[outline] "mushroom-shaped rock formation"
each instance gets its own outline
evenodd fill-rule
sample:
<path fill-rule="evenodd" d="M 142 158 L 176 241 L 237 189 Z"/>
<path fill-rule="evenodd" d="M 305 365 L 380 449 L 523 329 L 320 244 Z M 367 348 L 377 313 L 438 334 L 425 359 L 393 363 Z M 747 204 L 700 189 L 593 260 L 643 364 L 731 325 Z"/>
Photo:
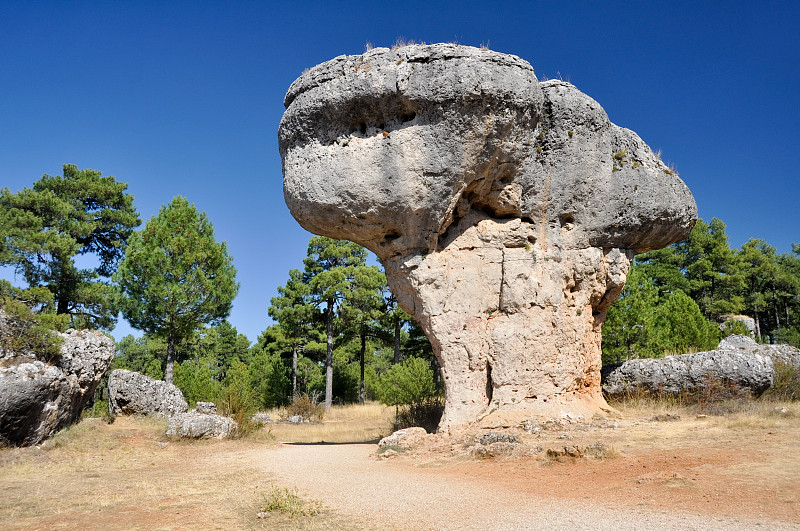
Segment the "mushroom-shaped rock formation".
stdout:
<path fill-rule="evenodd" d="M 622 290 L 631 258 L 637 253 L 663 247 L 687 237 L 697 217 L 696 204 L 686 185 L 631 131 L 612 124 L 599 104 L 562 80 L 539 83 L 530 64 L 515 56 L 451 44 L 373 49 L 359 56 L 341 56 L 310 69 L 292 84 L 287 94 L 279 134 L 286 203 L 300 224 L 313 233 L 355 241 L 374 251 L 384 264 L 391 289 L 401 304 L 423 327 L 441 364 L 447 401 L 440 428 L 483 419 L 487 425 L 510 423 L 525 417 L 571 414 L 590 416 L 607 408 L 600 389 L 601 329 L 608 308 Z"/>

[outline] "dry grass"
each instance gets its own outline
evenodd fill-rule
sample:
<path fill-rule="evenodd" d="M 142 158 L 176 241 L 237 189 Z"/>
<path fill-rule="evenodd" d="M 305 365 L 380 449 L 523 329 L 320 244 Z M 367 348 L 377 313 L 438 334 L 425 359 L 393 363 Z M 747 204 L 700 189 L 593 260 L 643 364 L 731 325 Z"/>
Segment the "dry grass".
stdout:
<path fill-rule="evenodd" d="M 369 402 L 363 405 L 357 404 L 334 406 L 325 414 L 323 420 L 319 422 L 292 424 L 282 422 L 270 424 L 265 428 L 275 440 L 282 442 L 317 443 L 324 442 L 342 443 L 349 442 L 367 442 L 376 441 L 390 433 L 394 417 L 394 409 L 377 402 Z M 287 412 L 283 407 L 268 412 L 271 418 L 286 418 Z"/>

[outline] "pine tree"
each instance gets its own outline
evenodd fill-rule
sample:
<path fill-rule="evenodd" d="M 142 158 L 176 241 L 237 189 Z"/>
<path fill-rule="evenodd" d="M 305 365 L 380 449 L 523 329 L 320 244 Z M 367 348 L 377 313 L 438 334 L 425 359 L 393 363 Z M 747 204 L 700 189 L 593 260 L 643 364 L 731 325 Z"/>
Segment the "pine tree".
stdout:
<path fill-rule="evenodd" d="M 127 240 L 140 223 L 132 195 L 125 193 L 127 185 L 110 176 L 101 177 L 101 172 L 89 169 L 79 170 L 75 165 L 64 164 L 62 176 L 45 175 L 31 187 L 14 194 L 6 188 L 0 189 L 0 265 L 12 265 L 31 287 L 46 287 L 53 295 L 53 305 L 57 314 L 70 316 L 72 327 L 112 329 L 116 313 L 109 303 L 113 298 L 115 290 L 105 279 L 111 276 L 124 253 Z M 99 263 L 95 268 L 77 268 L 74 258 L 78 255 L 93 255 Z"/>
<path fill-rule="evenodd" d="M 357 268 L 365 265 L 367 250 L 356 243 L 316 236 L 309 241 L 308 256 L 304 260 L 303 282 L 309 287 L 309 292 L 305 299 L 307 303 L 313 305 L 321 311 L 325 325 L 326 341 L 325 376 L 325 408 L 329 410 L 332 404 L 333 374 L 334 321 L 349 290 Z"/>
<path fill-rule="evenodd" d="M 216 324 L 228 316 L 239 286 L 235 281 L 236 271 L 225 243 L 216 242 L 212 226 L 205 213 L 201 213 L 183 197 L 177 196 L 155 216 L 149 220 L 143 230 L 130 238 L 128 250 L 114 277 L 124 295 L 118 302 L 123 315 L 133 327 L 167 339 L 165 381 L 172 383 L 176 346 L 204 324 Z"/>

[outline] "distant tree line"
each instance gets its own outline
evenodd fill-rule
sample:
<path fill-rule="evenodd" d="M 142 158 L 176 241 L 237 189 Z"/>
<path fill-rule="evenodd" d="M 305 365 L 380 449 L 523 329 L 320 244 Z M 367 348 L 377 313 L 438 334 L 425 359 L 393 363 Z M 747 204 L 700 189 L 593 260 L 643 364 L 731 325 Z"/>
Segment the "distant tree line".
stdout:
<path fill-rule="evenodd" d="M 687 240 L 662 249 L 638 255 L 629 273 L 627 283 L 619 300 L 611 307 L 603 329 L 603 363 L 613 363 L 639 357 L 652 357 L 713 349 L 722 337 L 731 333 L 750 333 L 741 321 L 729 320 L 731 316 L 744 315 L 754 319 L 754 335 L 756 340 L 769 343 L 786 343 L 800 347 L 800 244 L 793 245 L 793 252 L 780 254 L 763 239 L 751 239 L 739 249 L 730 248 L 723 221 L 715 218 L 709 223 L 699 220 Z"/>

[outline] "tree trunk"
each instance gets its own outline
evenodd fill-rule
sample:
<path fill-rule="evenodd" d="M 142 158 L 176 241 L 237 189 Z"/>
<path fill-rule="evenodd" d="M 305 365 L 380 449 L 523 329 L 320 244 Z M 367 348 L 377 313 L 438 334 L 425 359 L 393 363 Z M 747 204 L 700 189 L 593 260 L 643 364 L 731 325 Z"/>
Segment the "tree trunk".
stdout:
<path fill-rule="evenodd" d="M 399 317 L 395 314 L 394 340 L 394 358 L 393 362 L 395 365 L 400 363 L 400 358 L 401 350 L 400 352 L 401 326 L 401 321 Z"/>
<path fill-rule="evenodd" d="M 169 334 L 168 338 L 167 353 L 165 375 L 165 383 L 173 384 L 175 344 L 175 340 L 173 334 Z"/>
<path fill-rule="evenodd" d="M 330 410 L 332 405 L 333 363 L 333 301 L 329 299 L 327 303 L 326 316 L 327 340 L 326 365 L 326 377 L 325 400 L 325 411 Z"/>
<path fill-rule="evenodd" d="M 759 315 L 757 311 L 755 311 L 754 314 L 754 319 L 756 335 L 759 342 L 761 342 L 762 338 L 761 336 Z"/>
<path fill-rule="evenodd" d="M 360 361 L 360 375 L 359 398 L 359 403 L 364 404 L 365 402 L 365 360 L 366 338 L 366 328 L 362 323 L 360 335 L 361 336 Z"/>
<path fill-rule="evenodd" d="M 776 329 L 780 328 L 779 314 L 778 303 L 776 293 L 774 287 L 772 289 L 772 295 L 774 311 L 775 316 L 776 320 Z M 787 321 L 787 325 L 788 327 L 788 323 Z"/>
<path fill-rule="evenodd" d="M 292 397 L 297 396 L 297 378 L 298 356 L 297 347 L 295 346 L 292 352 L 293 353 L 292 362 L 291 376 L 292 384 Z"/>

